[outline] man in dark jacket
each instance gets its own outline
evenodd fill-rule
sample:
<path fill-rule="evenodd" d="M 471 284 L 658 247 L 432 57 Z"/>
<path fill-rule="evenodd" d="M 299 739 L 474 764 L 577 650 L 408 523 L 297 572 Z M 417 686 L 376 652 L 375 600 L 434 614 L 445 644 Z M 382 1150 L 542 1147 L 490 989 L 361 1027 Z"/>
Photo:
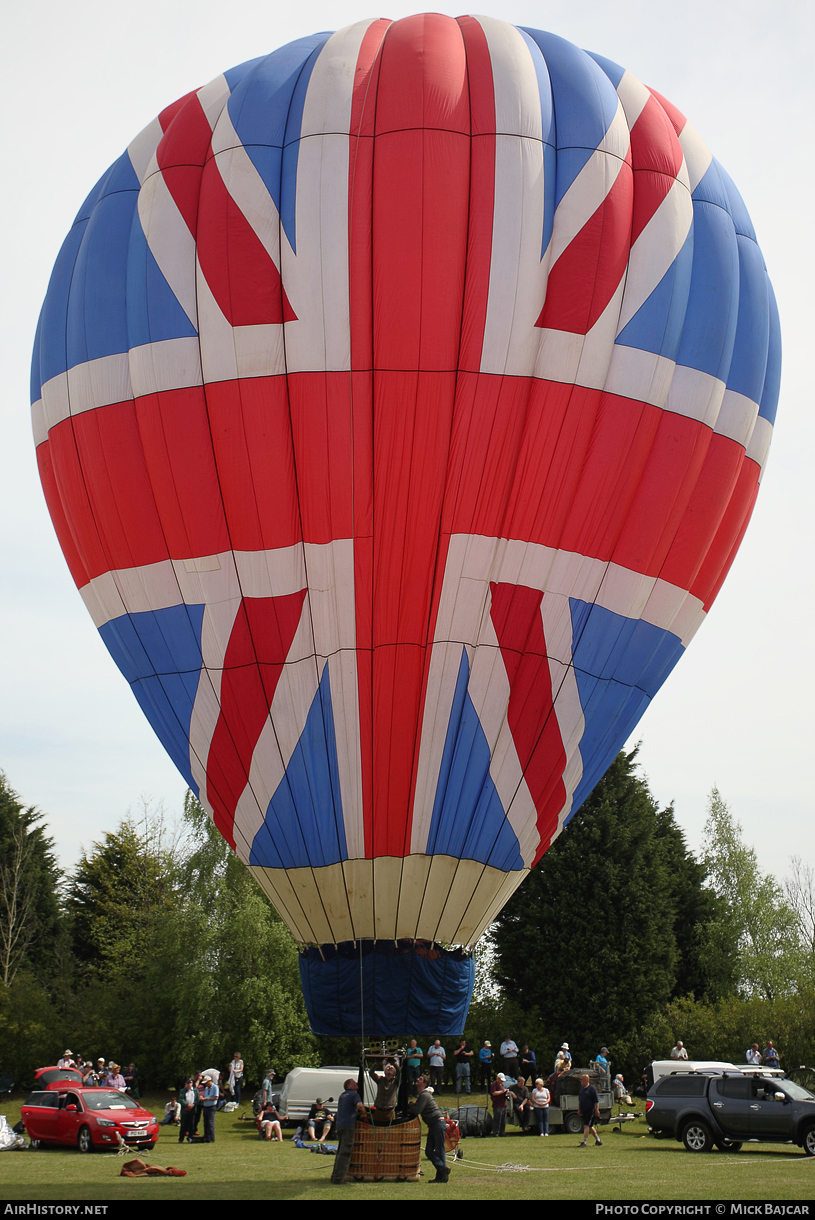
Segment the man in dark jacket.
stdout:
<path fill-rule="evenodd" d="M 445 1147 L 446 1127 L 444 1116 L 435 1101 L 432 1091 L 428 1090 L 426 1077 L 420 1076 L 417 1082 L 417 1101 L 409 1106 L 409 1112 L 415 1117 L 421 1118 L 427 1126 L 427 1138 L 425 1154 L 436 1169 L 436 1177 L 430 1180 L 433 1183 L 446 1183 L 449 1178 L 449 1172 L 447 1168 Z"/>
<path fill-rule="evenodd" d="M 345 1180 L 353 1151 L 356 1121 L 359 1114 L 364 1115 L 365 1110 L 359 1096 L 357 1081 L 353 1077 L 345 1080 L 344 1091 L 339 1097 L 335 1121 L 338 1143 L 338 1150 L 334 1162 L 331 1178 L 332 1184 L 342 1184 Z"/>

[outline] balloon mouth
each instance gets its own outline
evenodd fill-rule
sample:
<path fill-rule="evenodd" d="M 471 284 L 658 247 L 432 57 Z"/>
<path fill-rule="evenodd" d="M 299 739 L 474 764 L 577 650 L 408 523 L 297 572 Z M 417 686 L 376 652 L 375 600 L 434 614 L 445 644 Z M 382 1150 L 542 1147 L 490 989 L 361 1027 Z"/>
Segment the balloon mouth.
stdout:
<path fill-rule="evenodd" d="M 475 966 L 473 954 L 462 948 L 448 949 L 427 940 L 395 940 L 361 940 L 301 948 L 299 962 L 303 991 L 312 1032 L 326 1036 L 389 1037 L 412 1033 L 431 1033 L 440 1037 L 463 1033 L 474 986 Z"/>

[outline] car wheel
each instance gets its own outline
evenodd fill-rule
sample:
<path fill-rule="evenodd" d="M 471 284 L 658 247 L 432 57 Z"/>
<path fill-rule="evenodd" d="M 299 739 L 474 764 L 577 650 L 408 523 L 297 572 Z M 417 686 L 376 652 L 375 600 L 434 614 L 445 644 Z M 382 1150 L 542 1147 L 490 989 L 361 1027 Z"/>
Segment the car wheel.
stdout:
<path fill-rule="evenodd" d="M 717 1148 L 722 1152 L 735 1154 L 741 1151 L 743 1146 L 743 1141 L 732 1141 L 725 1139 L 721 1140 L 716 1141 Z"/>
<path fill-rule="evenodd" d="M 693 1120 L 685 1127 L 682 1134 L 682 1141 L 687 1150 L 693 1152 L 709 1152 L 713 1145 L 712 1135 L 707 1127 L 701 1122 Z"/>
<path fill-rule="evenodd" d="M 89 1153 L 93 1151 L 93 1143 L 91 1131 L 88 1126 L 84 1125 L 79 1130 L 77 1142 L 80 1153 Z"/>
<path fill-rule="evenodd" d="M 815 1156 L 815 1124 L 811 1124 L 804 1129 L 802 1137 L 802 1146 L 804 1151 L 807 1156 Z"/>
<path fill-rule="evenodd" d="M 31 1139 L 29 1144 L 30 1150 L 40 1150 L 43 1146 L 41 1141 L 38 1139 Z"/>
<path fill-rule="evenodd" d="M 571 1112 L 566 1117 L 564 1124 L 565 1130 L 571 1134 L 582 1134 L 583 1130 L 583 1122 L 579 1115 L 575 1112 Z"/>

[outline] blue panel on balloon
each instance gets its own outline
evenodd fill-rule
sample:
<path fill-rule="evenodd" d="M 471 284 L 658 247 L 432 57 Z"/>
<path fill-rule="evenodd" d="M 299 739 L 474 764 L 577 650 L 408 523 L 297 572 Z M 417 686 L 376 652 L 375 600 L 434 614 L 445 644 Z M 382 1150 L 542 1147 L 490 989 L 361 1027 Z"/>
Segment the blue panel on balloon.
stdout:
<path fill-rule="evenodd" d="M 580 752 L 586 768 L 574 794 L 571 817 L 590 793 L 605 771 L 684 651 L 681 640 L 675 634 L 644 621 L 626 618 L 602 607 L 570 598 L 574 645 L 573 662 L 580 700 L 585 719 L 585 731 L 580 743 Z"/>
<path fill-rule="evenodd" d="M 240 139 L 273 199 L 292 249 L 296 251 L 295 219 L 296 175 L 305 95 L 316 59 L 331 34 L 325 32 L 296 40 L 263 58 L 235 90 L 228 104 L 229 115 Z"/>
<path fill-rule="evenodd" d="M 196 336 L 197 332 L 168 283 L 148 246 L 139 218 L 135 217 L 129 237 L 126 292 L 127 306 L 128 340 L 131 348 L 170 339 Z"/>
<path fill-rule="evenodd" d="M 692 229 L 682 247 L 661 280 L 637 312 L 618 335 L 616 342 L 621 345 L 633 347 L 675 360 L 682 336 L 691 281 L 694 242 Z"/>
<path fill-rule="evenodd" d="M 463 647 L 454 699 L 447 732 L 426 851 L 430 855 L 442 854 L 458 858 L 474 859 L 505 872 L 524 868 L 517 837 L 509 822 L 489 772 L 490 749 L 467 689 L 470 670 L 466 651 Z"/>
<path fill-rule="evenodd" d="M 264 823 L 253 839 L 250 864 L 278 868 L 321 867 L 348 859 L 340 791 L 335 732 L 330 690 L 329 668 L 326 664 L 301 737 L 289 761 L 287 769 L 268 807 Z"/>
<path fill-rule="evenodd" d="M 560 203 L 567 190 L 602 141 L 617 113 L 619 102 L 615 89 L 605 73 L 588 54 L 557 35 L 524 27 L 524 31 L 543 53 L 551 83 L 558 152 L 557 171 L 556 204 Z M 570 156 L 563 157 L 564 150 L 569 150 Z"/>
<path fill-rule="evenodd" d="M 312 1030 L 323 1036 L 387 1037 L 413 1033 L 427 1033 L 442 1037 L 460 1035 L 464 1030 L 475 977 L 474 958 L 463 950 L 446 950 L 427 941 L 357 941 L 308 949 L 300 953 L 299 964 L 304 997 Z"/>
<path fill-rule="evenodd" d="M 155 611 L 121 616 L 102 625 L 100 633 L 112 657 L 128 681 L 143 711 L 160 740 L 189 785 L 198 792 L 190 771 L 189 742 L 191 717 L 202 665 L 201 636 L 204 605 L 178 605 Z"/>
<path fill-rule="evenodd" d="M 96 204 L 88 221 L 73 271 L 67 314 L 66 334 L 68 367 L 96 359 L 129 351 L 126 289 L 129 239 L 138 197 L 137 191 L 133 190 L 105 196 Z"/>

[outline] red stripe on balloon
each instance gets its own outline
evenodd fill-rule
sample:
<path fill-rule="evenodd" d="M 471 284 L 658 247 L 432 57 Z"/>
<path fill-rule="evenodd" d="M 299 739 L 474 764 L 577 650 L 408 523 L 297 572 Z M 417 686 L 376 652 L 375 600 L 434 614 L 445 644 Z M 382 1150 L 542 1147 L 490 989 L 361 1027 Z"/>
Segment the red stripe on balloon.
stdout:
<path fill-rule="evenodd" d="M 510 687 L 507 717 L 523 773 L 538 814 L 537 826 L 541 839 L 541 855 L 550 841 L 566 796 L 562 775 L 566 760 L 560 729 L 554 710 L 554 696 L 541 615 L 542 591 L 517 585 L 491 582 L 492 604 L 490 614 L 496 632 Z"/>
<path fill-rule="evenodd" d="M 537 321 L 536 326 L 581 334 L 586 334 L 604 311 L 619 285 L 627 266 L 630 250 L 634 190 L 629 153 L 603 202 L 559 257 L 549 274 L 545 304 Z"/>
<path fill-rule="evenodd" d="M 78 546 L 71 525 L 63 496 L 63 489 L 59 485 L 54 472 L 52 449 L 48 441 L 37 446 L 37 462 L 47 506 L 63 553 L 72 576 L 78 588 L 84 587 L 90 578 L 84 561 L 84 557 Z"/>
<path fill-rule="evenodd" d="M 197 91 L 193 90 L 165 108 L 159 113 L 158 118 L 159 123 L 163 132 L 166 132 L 173 121 L 175 117 L 188 101 L 197 95 Z"/>
<path fill-rule="evenodd" d="M 213 453 L 211 429 L 204 389 L 199 386 L 170 392 L 145 396 L 136 401 L 136 420 L 153 502 L 157 511 L 168 552 L 174 557 L 221 553 L 232 546 L 225 518 L 223 496 Z"/>
<path fill-rule="evenodd" d="M 291 594 L 273 598 L 245 599 L 241 602 L 225 654 L 220 693 L 220 710 L 206 762 L 207 796 L 217 828 L 234 849 L 234 814 L 240 797 L 247 784 L 254 751 L 270 710 L 276 688 L 300 620 L 306 593 L 304 589 Z"/>
<path fill-rule="evenodd" d="M 680 135 L 687 123 L 686 117 L 679 111 L 677 107 L 657 91 L 652 88 L 648 87 L 648 91 L 659 103 L 661 107 L 669 119 L 677 135 Z"/>
<path fill-rule="evenodd" d="M 494 217 L 496 136 L 495 99 L 492 65 L 486 36 L 480 23 L 474 17 L 461 17 L 457 19 L 462 34 L 467 60 L 471 116 L 471 180 L 469 205 L 467 265 L 462 318 L 459 363 L 460 368 L 476 370 L 480 367 L 488 304 Z"/>
<path fill-rule="evenodd" d="M 759 489 L 760 467 L 751 459 L 745 458 L 738 477 L 737 485 L 731 497 L 715 539 L 700 567 L 692 592 L 702 600 L 707 610 L 715 599 L 730 569 L 750 520 Z"/>
<path fill-rule="evenodd" d="M 631 246 L 636 241 L 671 189 L 683 164 L 683 154 L 675 131 L 668 117 L 656 98 L 650 97 L 631 130 L 630 148 L 634 177 L 634 195 L 631 234 Z"/>
<path fill-rule="evenodd" d="M 410 840 L 409 796 L 416 744 L 419 740 L 424 667 L 455 391 L 467 251 L 470 196 L 469 88 L 461 30 L 451 18 L 429 15 L 374 30 L 364 45 L 353 107 L 349 197 L 352 366 L 360 371 L 353 379 L 355 496 L 363 497 L 359 512 L 355 503 L 357 600 L 361 736 L 366 854 L 402 856 Z M 370 648 L 370 688 L 367 674 L 366 647 Z M 360 481 L 369 478 L 370 497 Z"/>
<path fill-rule="evenodd" d="M 178 109 L 167 127 L 156 151 L 157 162 L 169 191 L 191 234 L 196 236 L 201 178 L 204 165 L 210 152 L 211 128 L 197 96 L 193 93 L 182 107 Z"/>
<path fill-rule="evenodd" d="M 202 172 L 197 233 L 197 252 L 201 270 L 223 314 L 233 326 L 281 323 L 297 319 L 283 289 L 278 268 L 248 221 L 230 195 L 215 160 L 211 158 Z"/>

